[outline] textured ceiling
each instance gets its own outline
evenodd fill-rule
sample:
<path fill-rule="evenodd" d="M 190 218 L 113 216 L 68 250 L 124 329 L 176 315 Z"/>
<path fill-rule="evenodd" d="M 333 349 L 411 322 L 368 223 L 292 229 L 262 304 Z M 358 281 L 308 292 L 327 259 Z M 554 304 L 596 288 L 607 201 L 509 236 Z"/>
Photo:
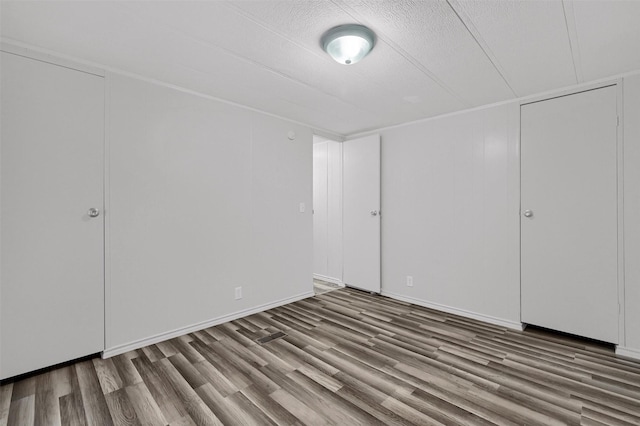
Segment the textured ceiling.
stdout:
<path fill-rule="evenodd" d="M 2 38 L 136 74 L 256 108 L 342 135 L 360 132 L 532 94 L 640 69 L 640 1 L 627 1 L 401 0 L 262 1 L 183 1 L 129 2 L 1 1 L 0 6 Z M 356 22 L 367 25 L 377 34 L 378 42 L 371 55 L 352 67 L 337 64 L 321 50 L 319 38 L 328 29 L 337 25 Z"/>

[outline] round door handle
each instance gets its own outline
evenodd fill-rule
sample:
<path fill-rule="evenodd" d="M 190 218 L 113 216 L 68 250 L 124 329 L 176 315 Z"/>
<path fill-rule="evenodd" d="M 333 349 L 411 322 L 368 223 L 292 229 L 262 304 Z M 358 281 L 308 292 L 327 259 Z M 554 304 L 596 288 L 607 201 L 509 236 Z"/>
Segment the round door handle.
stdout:
<path fill-rule="evenodd" d="M 378 215 L 378 211 L 377 210 L 373 210 L 369 213 L 373 216 L 377 216 Z"/>
<path fill-rule="evenodd" d="M 94 218 L 99 216 L 100 212 L 98 209 L 94 208 L 90 208 L 88 211 L 88 216 Z"/>
<path fill-rule="evenodd" d="M 523 214 L 525 217 L 529 218 L 533 217 L 533 211 L 531 210 L 525 210 Z"/>

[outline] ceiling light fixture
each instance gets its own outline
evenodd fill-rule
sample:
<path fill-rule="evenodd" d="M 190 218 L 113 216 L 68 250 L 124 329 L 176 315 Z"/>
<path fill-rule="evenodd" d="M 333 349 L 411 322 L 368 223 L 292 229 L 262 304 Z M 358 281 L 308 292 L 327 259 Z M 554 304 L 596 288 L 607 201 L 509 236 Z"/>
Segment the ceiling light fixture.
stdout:
<path fill-rule="evenodd" d="M 335 27 L 326 32 L 322 37 L 321 41 L 323 48 L 333 59 L 342 64 L 350 65 L 358 62 L 366 56 L 372 49 L 375 43 L 375 34 L 368 28 L 364 26 L 356 24 L 348 24 Z"/>

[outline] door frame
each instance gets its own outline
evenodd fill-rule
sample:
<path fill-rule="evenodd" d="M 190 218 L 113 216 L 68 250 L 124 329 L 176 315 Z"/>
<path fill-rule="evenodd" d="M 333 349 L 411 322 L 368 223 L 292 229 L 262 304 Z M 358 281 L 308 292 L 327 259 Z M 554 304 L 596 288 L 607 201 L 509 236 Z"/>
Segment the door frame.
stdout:
<path fill-rule="evenodd" d="M 521 132 L 522 106 L 529 104 L 577 94 L 584 92 L 616 85 L 616 106 L 618 119 L 616 137 L 617 167 L 617 276 L 618 302 L 618 346 L 622 347 L 626 346 L 625 317 L 625 310 L 624 225 L 624 153 L 623 126 L 624 122 L 623 95 L 623 78 L 616 78 L 603 80 L 595 83 L 582 84 L 571 88 L 556 91 L 551 94 L 538 95 L 522 99 L 519 103 L 519 112 L 517 150 L 519 171 L 518 175 L 519 181 L 519 228 L 520 270 L 520 319 L 522 323 L 522 240 L 522 179 Z"/>

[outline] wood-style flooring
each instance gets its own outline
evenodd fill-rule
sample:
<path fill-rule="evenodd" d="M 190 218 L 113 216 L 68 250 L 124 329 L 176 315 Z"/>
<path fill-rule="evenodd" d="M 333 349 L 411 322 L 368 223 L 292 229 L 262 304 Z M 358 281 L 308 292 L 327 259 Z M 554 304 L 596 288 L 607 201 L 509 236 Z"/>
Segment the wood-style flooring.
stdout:
<path fill-rule="evenodd" d="M 315 278 L 313 282 L 314 284 L 314 294 L 317 295 L 322 294 L 343 288 L 337 284 L 332 283 L 322 280 L 316 279 Z"/>
<path fill-rule="evenodd" d="M 274 425 L 408 425 L 413 424 L 516 425 L 640 425 L 640 363 L 615 357 L 610 347 L 536 330 L 519 332 L 349 289 L 340 289 L 108 359 L 89 359 L 0 387 L 0 425 L 12 425 Z M 260 346 L 254 340 L 282 330 L 287 335 Z"/>

